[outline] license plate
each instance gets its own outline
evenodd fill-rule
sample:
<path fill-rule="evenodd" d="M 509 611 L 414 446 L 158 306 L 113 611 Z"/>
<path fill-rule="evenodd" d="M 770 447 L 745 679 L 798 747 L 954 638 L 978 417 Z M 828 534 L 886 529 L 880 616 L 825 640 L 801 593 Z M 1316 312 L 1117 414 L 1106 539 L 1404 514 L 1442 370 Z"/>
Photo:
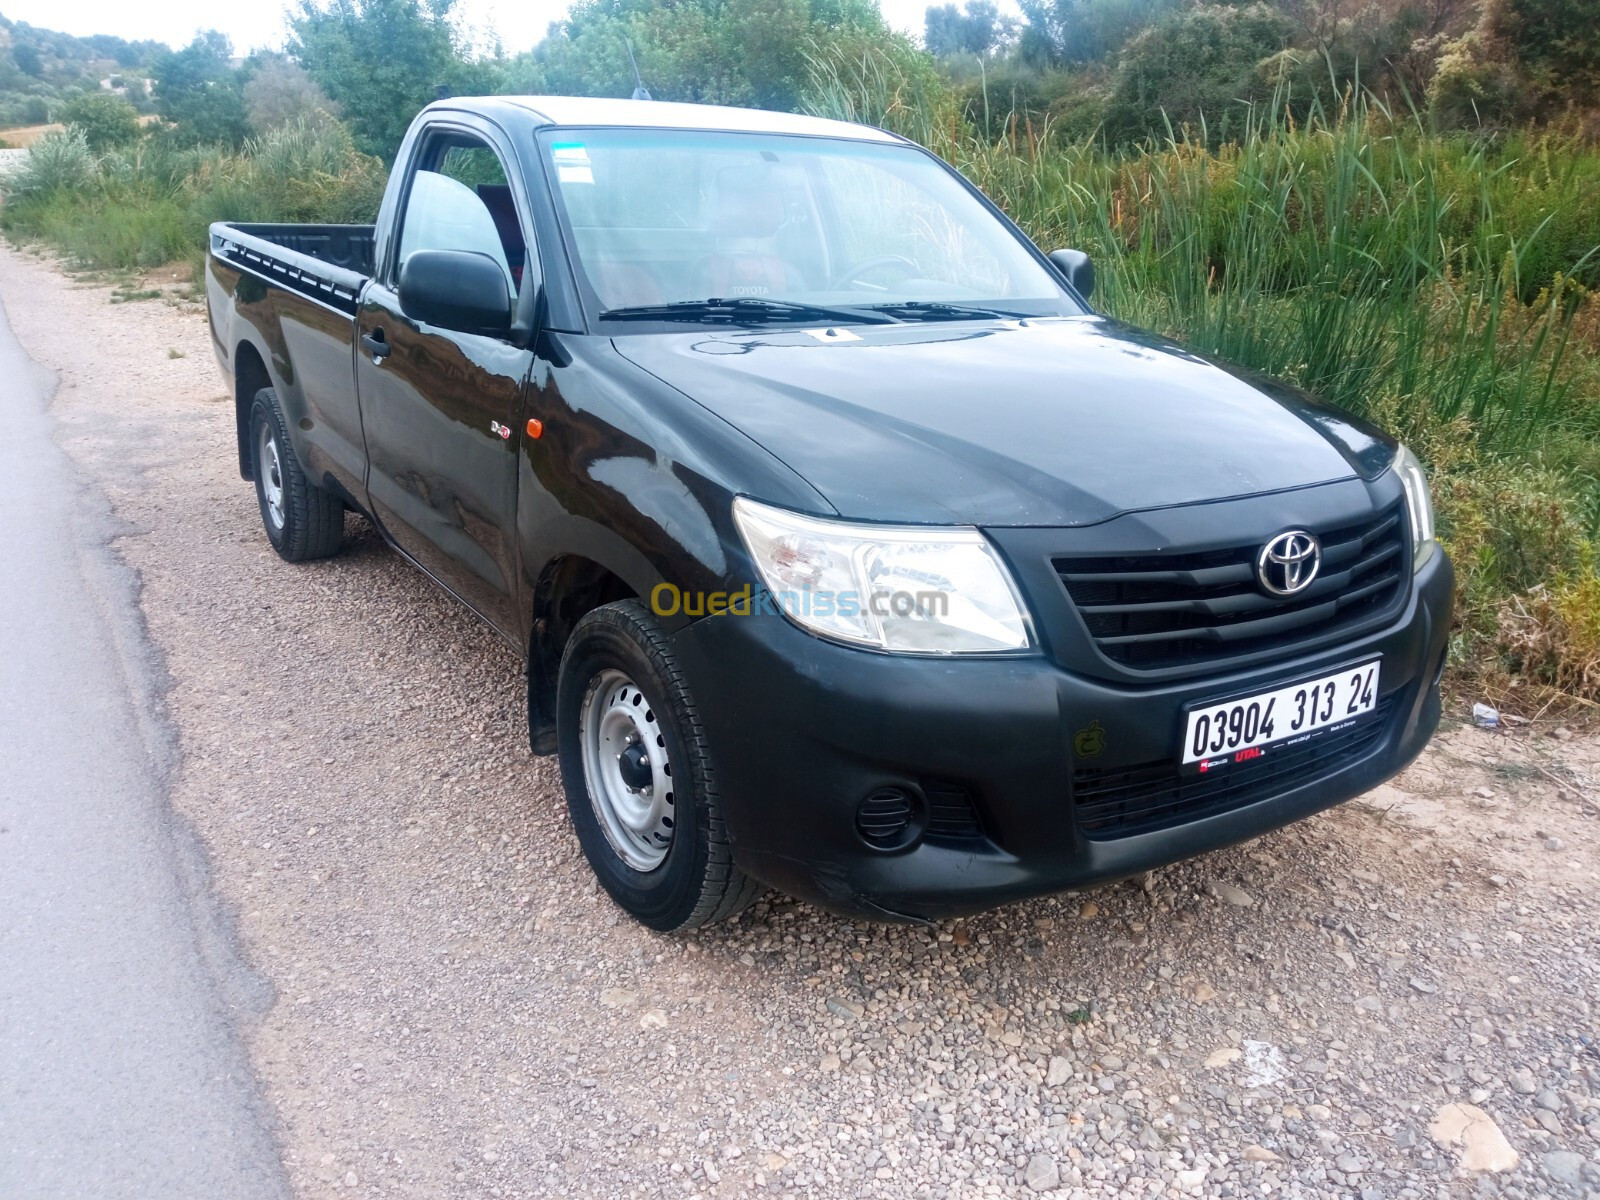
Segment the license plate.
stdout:
<path fill-rule="evenodd" d="M 1186 773 L 1205 773 L 1260 757 L 1275 750 L 1296 746 L 1352 725 L 1373 712 L 1377 702 L 1380 659 L 1253 696 L 1192 707 L 1188 712 L 1181 765 Z"/>

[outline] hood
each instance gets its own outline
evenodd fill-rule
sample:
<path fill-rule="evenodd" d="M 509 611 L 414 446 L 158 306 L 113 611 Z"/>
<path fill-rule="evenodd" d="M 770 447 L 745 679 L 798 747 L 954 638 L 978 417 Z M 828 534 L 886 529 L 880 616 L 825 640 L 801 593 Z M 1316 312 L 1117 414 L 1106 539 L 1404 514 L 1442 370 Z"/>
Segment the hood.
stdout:
<path fill-rule="evenodd" d="M 628 335 L 613 339 L 617 351 L 742 431 L 802 476 L 844 517 L 870 521 L 991 526 L 1070 526 L 1096 523 L 1128 511 L 1240 497 L 1380 473 L 1392 458 L 1392 443 L 1375 429 L 1288 388 L 1196 356 L 1174 344 L 1096 316 L 821 329 L 717 330 Z"/>

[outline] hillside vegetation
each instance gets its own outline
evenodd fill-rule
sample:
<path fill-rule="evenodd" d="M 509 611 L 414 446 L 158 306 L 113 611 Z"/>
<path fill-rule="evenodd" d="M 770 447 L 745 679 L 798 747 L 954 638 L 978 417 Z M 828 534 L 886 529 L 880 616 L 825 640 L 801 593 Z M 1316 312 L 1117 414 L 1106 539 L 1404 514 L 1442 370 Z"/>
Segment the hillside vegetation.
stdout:
<path fill-rule="evenodd" d="M 102 84 L 108 84 L 138 109 L 148 109 L 145 80 L 150 62 L 167 48 L 152 41 L 132 42 L 109 36 L 80 38 L 12 21 L 0 14 L 0 139 L 8 140 L 3 130 L 13 126 L 43 125 L 59 120 L 65 107 L 77 97 L 102 91 Z"/>
<path fill-rule="evenodd" d="M 1579 0 L 1421 0 L 1346 12 L 1311 1 L 1223 6 L 1165 0 L 1028 0 L 1017 24 L 981 0 L 929 9 L 926 50 L 890 30 L 865 0 L 583 0 L 539 45 L 520 53 L 472 54 L 446 9 L 412 0 L 306 0 L 285 56 L 258 56 L 236 71 L 218 35 L 149 58 L 156 126 L 132 132 L 106 102 L 37 144 L 7 192 L 0 223 L 14 238 L 43 240 L 88 268 L 131 269 L 201 259 L 210 220 L 372 220 L 403 127 L 435 91 L 630 94 L 629 45 L 654 96 L 798 109 L 886 126 L 931 147 L 982 186 L 1042 247 L 1081 246 L 1097 258 L 1104 311 L 1253 368 L 1282 376 L 1401 433 L 1431 465 L 1442 528 L 1461 576 L 1455 678 L 1486 688 L 1547 687 L 1600 700 L 1600 285 L 1599 30 L 1577 21 Z"/>

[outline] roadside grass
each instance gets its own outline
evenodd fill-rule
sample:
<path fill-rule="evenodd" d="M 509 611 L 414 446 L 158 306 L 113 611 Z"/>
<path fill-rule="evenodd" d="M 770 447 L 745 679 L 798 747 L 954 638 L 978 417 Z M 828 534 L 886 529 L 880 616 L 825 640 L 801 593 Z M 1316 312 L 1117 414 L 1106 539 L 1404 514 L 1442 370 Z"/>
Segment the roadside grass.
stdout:
<path fill-rule="evenodd" d="M 114 290 L 110 300 L 112 304 L 130 303 L 163 298 L 164 292 L 160 289 L 133 289 L 131 290 Z"/>
<path fill-rule="evenodd" d="M 91 151 L 79 132 L 69 128 L 36 141 L 26 164 L 4 183 L 5 203 L 0 209 L 0 228 L 16 240 L 46 242 L 79 267 L 112 270 L 146 269 L 177 261 L 189 263 L 195 280 L 201 277 L 208 225 L 217 220 L 280 222 L 370 222 L 376 215 L 386 176 L 381 163 L 356 151 L 346 131 L 332 120 L 300 120 L 253 139 L 237 152 L 175 146 L 156 136 L 100 156 Z"/>

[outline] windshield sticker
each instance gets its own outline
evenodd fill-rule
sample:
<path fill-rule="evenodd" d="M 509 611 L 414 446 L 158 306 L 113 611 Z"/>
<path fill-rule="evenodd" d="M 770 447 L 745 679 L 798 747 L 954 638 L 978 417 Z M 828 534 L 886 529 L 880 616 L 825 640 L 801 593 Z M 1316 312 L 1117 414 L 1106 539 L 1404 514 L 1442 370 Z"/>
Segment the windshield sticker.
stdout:
<path fill-rule="evenodd" d="M 590 166 L 590 161 L 585 145 L 581 143 L 556 143 L 551 146 L 552 161 L 559 166 L 575 166 L 586 167 Z"/>
<path fill-rule="evenodd" d="M 584 184 L 594 184 L 593 170 L 588 166 L 558 165 L 558 178 L 561 183 Z"/>

